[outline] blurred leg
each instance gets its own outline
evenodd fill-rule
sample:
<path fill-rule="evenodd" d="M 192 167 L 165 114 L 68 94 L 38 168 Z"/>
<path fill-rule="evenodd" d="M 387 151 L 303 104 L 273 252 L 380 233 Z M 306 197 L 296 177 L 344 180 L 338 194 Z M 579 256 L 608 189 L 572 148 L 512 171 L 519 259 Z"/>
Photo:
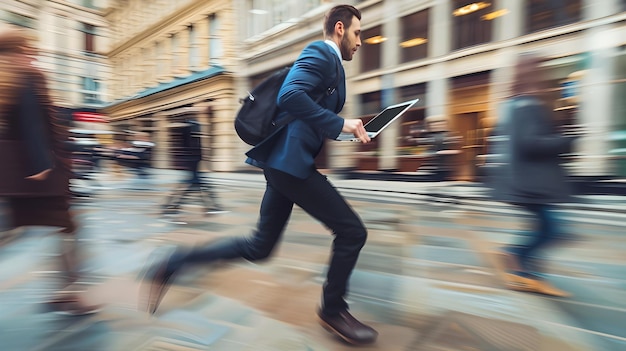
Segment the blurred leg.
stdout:
<path fill-rule="evenodd" d="M 148 268 L 145 279 L 149 282 L 146 286 L 147 300 L 147 310 L 151 313 L 155 312 L 171 283 L 173 277 L 185 264 L 206 264 L 222 260 L 229 260 L 241 258 L 251 261 L 261 260 L 269 257 L 283 233 L 293 207 L 293 203 L 274 189 L 268 184 L 261 204 L 259 220 L 256 231 L 249 237 L 225 237 L 206 244 L 188 249 L 180 247 L 164 260 Z"/>
<path fill-rule="evenodd" d="M 511 251 L 517 255 L 521 268 L 520 270 L 515 271 L 508 275 L 508 287 L 514 290 L 537 293 L 559 297 L 569 297 L 571 294 L 553 286 L 540 276 L 533 272 L 533 267 L 531 267 L 531 261 L 541 249 L 545 248 L 549 244 L 558 236 L 558 231 L 559 225 L 555 215 L 550 205 L 542 204 L 529 204 L 525 206 L 535 216 L 534 229 L 530 237 L 525 243 L 515 248 L 511 248 Z"/>
<path fill-rule="evenodd" d="M 72 315 L 82 315 L 96 313 L 101 309 L 101 305 L 92 305 L 85 302 L 83 297 L 86 289 L 82 286 L 80 281 L 81 275 L 81 266 L 82 258 L 80 257 L 81 251 L 77 237 L 78 233 L 78 229 L 72 217 L 70 219 L 70 224 L 59 231 L 61 238 L 61 245 L 60 254 L 62 266 L 62 271 L 64 282 L 64 286 L 60 289 L 48 300 L 48 304 L 58 311 Z"/>
<path fill-rule="evenodd" d="M 293 206 L 293 202 L 281 194 L 268 184 L 260 208 L 260 214 L 256 230 L 250 236 L 232 237 L 221 239 L 204 246 L 195 248 L 185 256 L 181 263 L 206 263 L 225 259 L 242 258 L 251 261 L 255 261 L 264 259 L 270 256 L 283 233 L 292 210 Z"/>
<path fill-rule="evenodd" d="M 79 279 L 80 271 L 80 263 L 78 245 L 78 241 L 76 235 L 77 227 L 73 226 L 62 229 L 58 232 L 61 234 L 61 250 L 60 254 L 63 271 L 65 278 L 65 284 L 68 285 L 74 284 Z"/>
<path fill-rule="evenodd" d="M 527 271 L 531 271 L 530 262 L 536 255 L 539 251 L 554 240 L 558 235 L 558 220 L 550 205 L 542 204 L 529 204 L 524 207 L 533 214 L 534 218 L 533 229 L 527 241 L 523 243 L 517 248 L 513 248 L 513 252 L 518 255 L 522 268 Z"/>

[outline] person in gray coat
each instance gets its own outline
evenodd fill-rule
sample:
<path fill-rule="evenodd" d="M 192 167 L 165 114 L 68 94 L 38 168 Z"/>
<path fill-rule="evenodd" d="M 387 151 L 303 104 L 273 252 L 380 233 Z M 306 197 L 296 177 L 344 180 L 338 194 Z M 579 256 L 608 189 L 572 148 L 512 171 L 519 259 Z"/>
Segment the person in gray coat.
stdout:
<path fill-rule="evenodd" d="M 538 268 L 535 261 L 531 267 L 531 260 L 541 251 L 561 236 L 561 226 L 554 212 L 554 204 L 569 201 L 572 193 L 567 173 L 563 166 L 563 155 L 571 152 L 576 134 L 565 134 L 557 124 L 553 111 L 545 102 L 543 81 L 540 75 L 540 58 L 534 55 L 524 54 L 519 59 L 515 69 L 515 77 L 512 88 L 512 96 L 502 104 L 499 123 L 495 130 L 499 140 L 496 151 L 499 155 L 497 171 L 491 175 L 493 196 L 498 200 L 519 206 L 532 214 L 534 220 L 531 234 L 523 237 L 520 242 L 505 248 L 501 256 L 504 260 L 506 271 L 505 275 L 507 287 L 514 290 L 540 293 L 553 296 L 566 297 L 570 294 L 551 285 L 535 272 Z"/>

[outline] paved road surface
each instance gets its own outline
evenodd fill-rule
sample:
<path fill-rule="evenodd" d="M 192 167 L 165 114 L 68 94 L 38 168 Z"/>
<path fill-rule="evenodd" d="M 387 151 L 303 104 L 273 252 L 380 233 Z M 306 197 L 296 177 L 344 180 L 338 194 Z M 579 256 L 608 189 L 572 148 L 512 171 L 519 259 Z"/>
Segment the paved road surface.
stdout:
<path fill-rule="evenodd" d="M 156 317 L 140 312 L 138 276 L 150 257 L 175 243 L 196 244 L 222 236 L 247 234 L 254 226 L 263 188 L 258 175 L 215 176 L 219 194 L 230 213 L 202 217 L 199 206 L 185 206 L 184 226 L 157 221 L 158 207 L 176 177 L 158 177 L 145 192 L 126 181 L 107 181 L 94 197 L 75 204 L 82 224 L 81 243 L 85 250 L 85 283 L 90 301 L 106 304 L 103 312 L 91 317 L 69 317 L 47 312 L 41 302 L 59 284 L 54 273 L 59 239 L 46 228 L 35 228 L 0 247 L 0 342 L 6 350 L 353 350 L 318 327 L 314 314 L 319 299 L 331 238 L 325 229 L 296 208 L 284 239 L 274 257 L 266 263 L 239 262 L 189 270 L 170 291 Z M 494 270 L 489 251 L 524 234 L 524 214 L 515 209 L 472 197 L 443 196 L 435 198 L 385 183 L 377 187 L 371 182 L 336 180 L 369 228 L 369 238 L 352 278 L 350 301 L 354 314 L 374 325 L 381 333 L 378 343 L 363 350 L 622 350 L 626 348 L 626 295 L 625 261 L 623 255 L 626 243 L 619 214 L 565 206 L 563 214 L 575 239 L 564 243 L 546 258 L 549 278 L 558 286 L 575 294 L 571 299 L 557 299 L 505 290 Z M 454 194 L 458 187 L 424 189 L 422 193 Z"/>

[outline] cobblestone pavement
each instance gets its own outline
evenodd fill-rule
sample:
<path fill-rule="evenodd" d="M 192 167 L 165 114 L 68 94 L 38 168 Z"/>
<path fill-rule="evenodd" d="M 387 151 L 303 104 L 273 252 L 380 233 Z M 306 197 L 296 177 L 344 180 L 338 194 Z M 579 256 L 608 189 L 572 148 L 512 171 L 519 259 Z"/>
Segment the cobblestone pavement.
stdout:
<path fill-rule="evenodd" d="M 89 317 L 70 317 L 47 312 L 41 302 L 58 284 L 56 270 L 58 238 L 47 228 L 33 228 L 17 238 L 5 241 L 0 249 L 0 340 L 3 350 L 152 350 L 353 350 L 319 327 L 314 313 L 319 299 L 332 237 L 324 227 L 296 208 L 283 241 L 270 261 L 253 264 L 242 261 L 191 269 L 177 279 L 155 317 L 140 311 L 139 277 L 150 257 L 175 244 L 194 245 L 220 237 L 247 234 L 255 225 L 263 188 L 259 175 L 214 175 L 214 181 L 220 198 L 229 213 L 205 216 L 195 203 L 183 207 L 182 225 L 158 221 L 159 206 L 178 178 L 168 174 L 156 177 L 149 186 L 110 180 L 89 198 L 77 202 L 75 208 L 82 223 L 81 240 L 84 256 L 86 299 L 106 306 L 102 312 Z M 349 300 L 352 312 L 381 332 L 377 343 L 362 350 L 583 350 L 614 351 L 626 349 L 625 317 L 626 289 L 623 225 L 608 211 L 589 212 L 589 208 L 567 207 L 562 212 L 569 218 L 567 230 L 576 236 L 547 257 L 548 277 L 556 285 L 575 293 L 571 299 L 558 299 L 504 290 L 489 254 L 499 246 L 523 235 L 524 215 L 511 208 L 482 200 L 472 187 L 411 185 L 412 189 L 394 183 L 360 182 L 338 179 L 334 182 L 346 196 L 369 228 L 369 237 L 351 281 Z M 424 194 L 448 194 L 459 192 L 469 196 L 424 197 Z M 594 206 L 615 210 L 620 208 L 610 201 L 607 206 L 594 202 Z"/>

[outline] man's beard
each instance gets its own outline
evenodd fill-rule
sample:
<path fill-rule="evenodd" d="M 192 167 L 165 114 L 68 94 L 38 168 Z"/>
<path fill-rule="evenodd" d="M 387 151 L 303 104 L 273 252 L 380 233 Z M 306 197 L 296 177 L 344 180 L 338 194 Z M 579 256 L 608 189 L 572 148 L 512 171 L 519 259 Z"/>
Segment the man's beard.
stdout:
<path fill-rule="evenodd" d="M 347 61 L 351 61 L 352 59 L 352 54 L 350 48 L 350 44 L 345 35 L 341 40 L 340 45 L 340 50 L 342 57 L 343 60 Z"/>

